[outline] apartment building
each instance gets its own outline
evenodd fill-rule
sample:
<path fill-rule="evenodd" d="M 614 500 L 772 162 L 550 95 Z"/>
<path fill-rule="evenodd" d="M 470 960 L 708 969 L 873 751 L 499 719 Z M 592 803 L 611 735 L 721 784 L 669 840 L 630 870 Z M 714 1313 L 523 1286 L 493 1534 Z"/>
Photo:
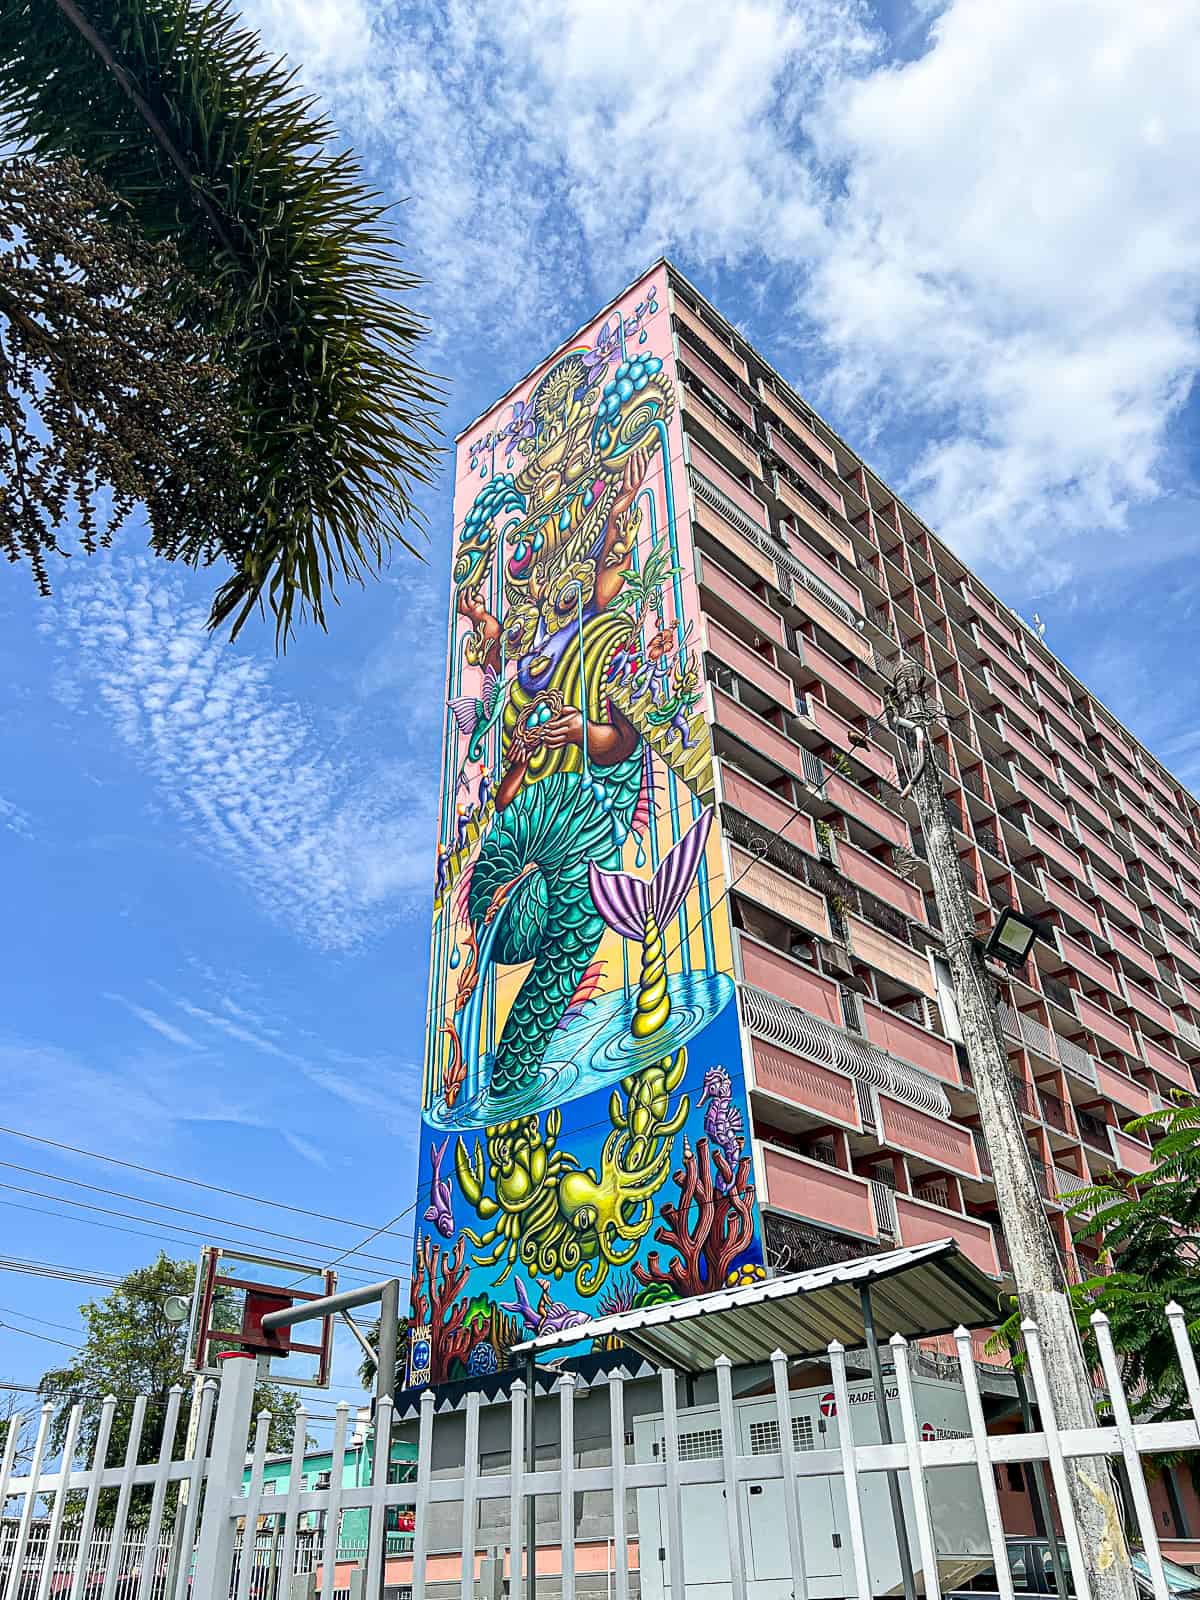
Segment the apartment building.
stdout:
<path fill-rule="evenodd" d="M 903 655 L 923 664 L 945 712 L 934 749 L 979 931 L 1008 905 L 1040 919 L 1047 931 L 1008 988 L 1003 1014 L 1013 1086 L 1052 1227 L 1071 1276 L 1096 1269 L 1095 1244 L 1073 1241 L 1061 1198 L 1107 1171 L 1145 1171 L 1152 1145 L 1122 1125 L 1193 1083 L 1200 1046 L 1200 805 L 669 263 L 660 261 L 458 438 L 448 697 L 425 1067 L 411 1380 L 438 1382 L 493 1372 L 517 1336 L 635 1303 L 948 1236 L 1001 1287 L 1010 1269 L 968 1064 L 954 1034 L 923 838 L 898 790 L 897 751 L 882 718 L 881 689 Z"/>
<path fill-rule="evenodd" d="M 740 965 L 754 1136 L 762 1144 L 768 1254 L 799 1266 L 892 1241 L 911 1243 L 949 1233 L 984 1270 L 1006 1278 L 1010 1268 L 969 1069 L 939 996 L 937 917 L 916 814 L 898 800 L 895 746 L 880 718 L 880 683 L 903 655 L 925 667 L 946 715 L 935 751 L 979 932 L 1007 905 L 1040 919 L 1049 932 L 1011 984 L 1003 1013 L 1013 1087 L 1051 1224 L 1072 1277 L 1096 1271 L 1095 1249 L 1073 1240 L 1060 1197 L 1112 1170 L 1137 1174 L 1152 1163 L 1149 1140 L 1121 1127 L 1177 1089 L 1193 1090 L 1200 1034 L 1200 804 L 1088 690 L 687 282 L 669 270 L 671 316 L 681 391 L 723 827 L 738 874 L 731 891 Z M 942 1086 L 948 1105 L 939 1113 L 861 1089 L 878 1054 L 919 1068 Z M 814 1023 L 824 1072 L 814 1080 Z"/>

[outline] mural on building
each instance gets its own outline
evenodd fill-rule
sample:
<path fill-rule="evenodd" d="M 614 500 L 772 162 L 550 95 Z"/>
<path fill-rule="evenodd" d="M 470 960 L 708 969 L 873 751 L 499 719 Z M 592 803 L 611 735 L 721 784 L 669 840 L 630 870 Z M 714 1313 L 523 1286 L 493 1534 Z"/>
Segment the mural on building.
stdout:
<path fill-rule="evenodd" d="M 748 1148 L 728 911 L 713 817 L 711 745 L 701 702 L 692 552 L 665 285 L 651 277 L 459 443 L 445 748 L 424 1079 L 410 1377 L 421 1382 L 492 1370 L 516 1340 L 621 1309 L 761 1276 L 762 1250 Z"/>

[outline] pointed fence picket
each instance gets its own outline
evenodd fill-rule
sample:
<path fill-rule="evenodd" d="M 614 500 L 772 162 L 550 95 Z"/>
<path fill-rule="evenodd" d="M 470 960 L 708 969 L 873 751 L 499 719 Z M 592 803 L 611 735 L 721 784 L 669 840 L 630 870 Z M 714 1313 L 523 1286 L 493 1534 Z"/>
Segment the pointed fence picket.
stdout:
<path fill-rule="evenodd" d="M 531 1466 L 526 1459 L 534 1398 L 518 1377 L 494 1403 L 469 1392 L 460 1417 L 462 1470 L 434 1472 L 437 1401 L 431 1392 L 420 1397 L 416 1479 L 389 1483 L 389 1450 L 377 1449 L 370 1484 L 345 1485 L 348 1407 L 338 1407 L 328 1486 L 303 1487 L 306 1415 L 295 1415 L 287 1496 L 263 1493 L 270 1415 L 251 1416 L 256 1370 L 253 1360 L 228 1361 L 220 1385 L 205 1385 L 193 1454 L 173 1457 L 181 1395 L 153 1402 L 163 1432 L 147 1439 L 148 1397 L 135 1401 L 122 1463 L 108 1465 L 117 1401 L 101 1404 L 90 1462 L 75 1462 L 84 1428 L 80 1407 L 67 1414 L 60 1459 L 51 1459 L 51 1406 L 37 1413 L 24 1471 L 26 1418 L 13 1418 L 0 1451 L 0 1600 L 292 1600 L 292 1575 L 314 1574 L 322 1600 L 349 1600 L 349 1569 L 361 1573 L 353 1588 L 361 1600 L 393 1600 L 400 1585 L 388 1515 L 401 1507 L 415 1511 L 415 1532 L 403 1572 L 413 1600 L 427 1600 L 431 1578 L 430 1526 L 437 1508 L 453 1513 L 459 1534 L 460 1592 L 471 1596 L 484 1531 L 502 1526 L 507 1534 L 509 1594 L 518 1600 L 533 1553 L 528 1549 L 530 1500 L 558 1498 L 562 1558 L 550 1582 L 563 1600 L 576 1600 L 575 1503 L 580 1494 L 608 1496 L 613 1538 L 612 1600 L 630 1600 L 628 1490 L 656 1490 L 662 1501 L 669 1600 L 687 1600 L 683 1505 L 692 1486 L 711 1484 L 723 1488 L 733 1600 L 745 1600 L 751 1567 L 748 1528 L 737 1512 L 746 1483 L 782 1482 L 788 1563 L 795 1600 L 808 1597 L 802 1496 L 806 1479 L 841 1479 L 847 1503 L 847 1594 L 869 1600 L 873 1582 L 860 1491 L 877 1473 L 892 1473 L 907 1482 L 911 1528 L 927 1600 L 940 1600 L 937 1541 L 928 1478 L 947 1466 L 975 1468 L 1000 1600 L 1014 1600 L 995 1467 L 1045 1463 L 1057 1488 L 1064 1541 L 1078 1600 L 1089 1597 L 1078 1532 L 1063 1487 L 1067 1462 L 1100 1455 L 1122 1462 L 1153 1600 L 1170 1599 L 1147 1483 L 1145 1457 L 1200 1450 L 1200 1379 L 1183 1312 L 1173 1304 L 1166 1309 L 1191 1414 L 1172 1422 L 1140 1422 L 1124 1387 L 1107 1320 L 1092 1319 L 1109 1401 L 1111 1424 L 1061 1430 L 1055 1425 L 1037 1326 L 1024 1324 L 1029 1372 L 1042 1417 L 1038 1432 L 987 1434 L 972 1338 L 964 1328 L 954 1334 L 969 1424 L 967 1436 L 923 1438 L 917 1421 L 910 1348 L 900 1335 L 891 1341 L 901 1436 L 888 1445 L 856 1441 L 845 1350 L 835 1342 L 827 1351 L 841 1426 L 837 1449 L 797 1450 L 792 1432 L 787 1355 L 777 1351 L 770 1366 L 779 1444 L 773 1453 L 742 1453 L 729 1359 L 714 1363 L 720 1450 L 707 1457 L 681 1459 L 676 1373 L 660 1371 L 662 1448 L 652 1461 L 626 1461 L 628 1380 L 619 1370 L 607 1377 L 608 1464 L 584 1465 L 576 1459 L 574 1425 L 580 1381 L 568 1371 L 555 1382 L 557 1460 Z M 509 1470 L 483 1469 L 480 1420 L 486 1403 L 508 1407 Z M 342 1516 L 363 1508 L 370 1514 L 365 1544 L 348 1545 Z M 376 1418 L 380 1438 L 390 1438 L 394 1405 L 385 1397 Z M 500 1518 L 483 1514 L 488 1502 L 504 1504 Z"/>

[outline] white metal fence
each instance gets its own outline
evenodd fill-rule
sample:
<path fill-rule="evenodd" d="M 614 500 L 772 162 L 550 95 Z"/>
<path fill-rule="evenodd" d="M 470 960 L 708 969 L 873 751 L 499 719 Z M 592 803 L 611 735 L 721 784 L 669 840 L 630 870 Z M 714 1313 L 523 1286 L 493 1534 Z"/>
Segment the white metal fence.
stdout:
<path fill-rule="evenodd" d="M 1030 1376 L 1043 1424 L 1039 1431 L 988 1435 L 970 1333 L 955 1335 L 970 1428 L 966 1437 L 923 1437 L 917 1419 L 908 1346 L 898 1336 L 892 1344 L 902 1437 L 889 1445 L 855 1441 L 845 1350 L 828 1347 L 833 1389 L 841 1425 L 837 1450 L 798 1449 L 793 1431 L 786 1355 L 773 1361 L 773 1393 L 779 1426 L 775 1453 L 740 1454 L 729 1360 L 714 1364 L 721 1449 L 699 1459 L 684 1459 L 679 1447 L 677 1379 L 671 1370 L 660 1373 L 663 1451 L 652 1462 L 627 1461 L 626 1379 L 616 1373 L 607 1379 L 611 1449 L 607 1465 L 579 1465 L 574 1439 L 575 1378 L 567 1372 L 558 1382 L 558 1464 L 526 1470 L 529 1395 L 516 1379 L 506 1400 L 507 1471 L 480 1460 L 481 1393 L 465 1397 L 461 1472 L 434 1474 L 435 1396 L 421 1397 L 417 1479 L 388 1483 L 388 1450 L 376 1450 L 371 1485 L 343 1485 L 349 1407 L 338 1407 L 329 1487 L 304 1489 L 305 1417 L 297 1417 L 286 1494 L 263 1495 L 269 1416 L 250 1419 L 256 1369 L 253 1360 L 227 1361 L 218 1400 L 215 1384 L 205 1389 L 197 1453 L 191 1459 L 170 1459 L 180 1396 L 171 1395 L 157 1461 L 137 1466 L 147 1402 L 138 1400 L 122 1464 L 106 1465 L 115 1403 L 106 1401 L 90 1465 L 73 1460 L 82 1419 L 72 1411 L 61 1461 L 48 1463 L 49 1407 L 37 1418 L 28 1474 L 14 1473 L 24 1423 L 14 1418 L 0 1463 L 0 1511 L 8 1518 L 0 1552 L 1 1600 L 283 1600 L 296 1573 L 317 1572 L 320 1600 L 392 1596 L 411 1584 L 412 1600 L 424 1600 L 431 1585 L 429 1532 L 436 1508 L 456 1519 L 462 1583 L 473 1592 L 476 1554 L 497 1538 L 480 1530 L 487 1501 L 504 1505 L 512 1594 L 527 1563 L 526 1512 L 531 1496 L 553 1496 L 567 1509 L 581 1493 L 603 1494 L 611 1510 L 612 1548 L 621 1553 L 629 1546 L 628 1494 L 639 1489 L 661 1492 L 671 1600 L 686 1600 L 682 1506 L 689 1488 L 706 1484 L 723 1486 L 733 1600 L 746 1600 L 746 1555 L 740 1489 L 748 1480 L 782 1482 L 793 1594 L 807 1600 L 804 1528 L 799 1507 L 802 1481 L 815 1476 L 839 1478 L 845 1490 L 850 1548 L 846 1594 L 865 1600 L 873 1593 L 863 1515 L 863 1489 L 874 1474 L 900 1472 L 911 1494 L 916 1550 L 928 1600 L 941 1600 L 928 1476 L 945 1467 L 974 1468 L 1001 1600 L 1013 1600 L 1014 1589 L 994 1467 L 1018 1463 L 1045 1463 L 1055 1490 L 1075 1594 L 1091 1600 L 1078 1532 L 1064 1485 L 1066 1461 L 1103 1455 L 1123 1461 L 1135 1525 L 1155 1600 L 1171 1600 L 1144 1469 L 1145 1456 L 1200 1450 L 1200 1377 L 1181 1310 L 1171 1305 L 1166 1312 L 1192 1414 L 1185 1420 L 1141 1424 L 1132 1417 L 1106 1320 L 1093 1319 L 1111 1406 L 1111 1425 L 1058 1430 L 1035 1325 L 1024 1326 Z M 394 1507 L 415 1509 L 411 1570 L 393 1570 L 385 1514 Z M 575 1550 L 568 1509 L 556 1586 L 565 1600 L 576 1597 Z M 370 1512 L 367 1544 L 350 1551 L 341 1541 L 341 1515 L 359 1507 Z M 617 1560 L 610 1579 L 615 1600 L 631 1600 L 628 1562 Z M 142 1523 L 130 1528 L 130 1508 L 138 1485 L 150 1488 Z M 379 1406 L 380 1437 L 391 1437 L 392 1403 Z"/>

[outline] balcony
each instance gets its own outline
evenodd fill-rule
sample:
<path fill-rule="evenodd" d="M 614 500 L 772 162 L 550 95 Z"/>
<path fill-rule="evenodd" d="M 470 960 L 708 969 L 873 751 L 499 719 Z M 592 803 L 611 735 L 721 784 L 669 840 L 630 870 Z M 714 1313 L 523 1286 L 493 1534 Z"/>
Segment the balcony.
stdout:
<path fill-rule="evenodd" d="M 802 643 L 802 658 L 806 669 L 831 689 L 853 704 L 862 713 L 873 718 L 881 718 L 883 709 L 881 697 L 860 680 L 857 676 L 814 643 L 806 639 Z"/>
<path fill-rule="evenodd" d="M 1200 952 L 1190 944 L 1186 944 L 1165 927 L 1162 935 L 1164 943 L 1171 954 L 1200 980 Z"/>
<path fill-rule="evenodd" d="M 978 1267 L 990 1276 L 1001 1277 L 1001 1269 L 992 1228 L 987 1223 L 906 1196 L 896 1195 L 896 1207 L 899 1242 L 904 1245 L 918 1245 L 950 1237 L 954 1238 L 962 1252 Z"/>
<path fill-rule="evenodd" d="M 680 324 L 692 333 L 700 345 L 709 350 L 713 356 L 725 365 L 743 381 L 748 383 L 748 371 L 745 363 L 724 340 L 673 293 L 671 311 Z"/>
<path fill-rule="evenodd" d="M 901 1151 L 917 1159 L 978 1181 L 982 1175 L 970 1130 L 945 1119 L 938 1119 L 880 1094 L 878 1098 L 881 1140 L 890 1148 Z"/>
<path fill-rule="evenodd" d="M 1025 820 L 1025 830 L 1032 846 L 1041 854 L 1054 862 L 1078 881 L 1083 881 L 1086 876 L 1084 865 L 1077 853 L 1069 848 L 1027 816 Z"/>
<path fill-rule="evenodd" d="M 909 836 L 906 822 L 863 790 L 831 771 L 825 781 L 825 799 L 894 845 L 907 847 Z"/>
<path fill-rule="evenodd" d="M 704 535 L 715 542 L 719 550 L 719 561 L 725 566 L 736 564 L 748 569 L 758 581 L 773 591 L 779 588 L 779 576 L 773 557 L 765 547 L 768 535 L 757 532 L 749 521 L 734 509 L 732 519 L 730 513 L 731 503 L 720 497 L 724 510 L 714 509 L 716 498 L 709 491 L 708 481 L 693 473 L 692 481 L 695 492 L 694 521 L 697 551 L 704 552 Z"/>
<path fill-rule="evenodd" d="M 680 340 L 680 365 L 695 377 L 750 428 L 754 426 L 754 413 L 750 403 L 690 346 L 690 345 Z"/>
<path fill-rule="evenodd" d="M 730 424 L 721 419 L 712 408 L 701 400 L 691 391 L 684 389 L 682 397 L 682 407 L 685 418 L 694 419 L 702 429 L 731 455 L 758 478 L 763 476 L 762 463 L 757 453 Z"/>
<path fill-rule="evenodd" d="M 774 430 L 768 424 L 768 437 L 771 448 L 788 467 L 834 511 L 841 517 L 845 518 L 845 502 L 839 489 L 830 483 Z"/>
<path fill-rule="evenodd" d="M 1089 818 L 1094 828 L 1106 831 L 1111 825 L 1111 819 L 1105 806 L 1094 797 L 1091 792 L 1080 784 L 1068 773 L 1063 773 L 1061 781 L 1064 788 L 1070 796 L 1078 809 L 1082 810 Z M 1121 872 L 1124 868 L 1123 858 L 1115 856 L 1118 864 L 1114 869 Z"/>
<path fill-rule="evenodd" d="M 1108 1011 L 1077 992 L 1075 996 L 1076 1012 L 1083 1026 L 1106 1042 L 1132 1057 L 1137 1057 L 1137 1049 L 1131 1030 Z"/>
<path fill-rule="evenodd" d="M 790 775 L 799 777 L 802 771 L 800 749 L 781 732 L 763 718 L 750 711 L 724 692 L 713 689 L 716 728 L 727 732 L 751 750 L 758 753 Z"/>
<path fill-rule="evenodd" d="M 1130 1006 L 1142 1017 L 1167 1033 L 1174 1034 L 1175 1030 L 1172 1012 L 1155 996 L 1135 983 L 1127 977 L 1124 984 Z"/>
<path fill-rule="evenodd" d="M 824 898 L 773 867 L 736 847 L 730 847 L 730 861 L 733 879 L 738 894 L 759 904 L 792 925 L 816 934 L 825 939 L 832 938 L 827 907 Z"/>
<path fill-rule="evenodd" d="M 923 920 L 924 911 L 922 895 L 917 888 L 871 856 L 845 841 L 838 841 L 838 862 L 841 869 L 854 884 L 895 907 L 915 921 Z"/>
<path fill-rule="evenodd" d="M 706 627 L 708 650 L 720 661 L 775 702 L 790 711 L 795 706 L 795 690 L 791 679 L 713 619 L 708 619 Z"/>
<path fill-rule="evenodd" d="M 797 961 L 744 933 L 736 935 L 740 962 L 740 975 L 743 981 L 782 999 L 791 1005 L 839 1027 L 843 1019 L 838 986 Z"/>
<path fill-rule="evenodd" d="M 976 643 L 983 654 L 1002 671 L 1017 682 L 1027 693 L 1031 688 L 1030 679 L 1024 670 L 1004 651 L 994 644 L 983 630 L 976 628 L 975 635 Z"/>
<path fill-rule="evenodd" d="M 1153 957 L 1135 940 L 1114 923 L 1106 922 L 1104 936 L 1113 949 L 1141 971 L 1154 977 L 1156 970 Z"/>
<path fill-rule="evenodd" d="M 770 532 L 769 513 L 765 504 L 696 441 L 689 438 L 686 443 L 686 453 L 694 488 L 701 499 L 708 498 L 703 491 L 714 489 L 733 503 L 734 507 L 767 536 Z"/>
<path fill-rule="evenodd" d="M 814 695 L 807 700 L 807 715 L 821 734 L 834 745 L 844 752 L 852 752 L 856 760 L 880 777 L 894 784 L 897 776 L 894 760 L 886 751 L 874 744 L 855 744 L 854 740 L 862 737 L 847 721 Z"/>
<path fill-rule="evenodd" d="M 1043 1119 L 1048 1125 L 1064 1135 L 1071 1136 L 1073 1132 L 1065 1103 L 1056 1095 L 1042 1088 L 1038 1093 Z"/>
<path fill-rule="evenodd" d="M 829 467 L 836 470 L 836 459 L 833 451 L 764 380 L 759 380 L 759 388 L 764 404 L 789 430 L 809 448 Z"/>
<path fill-rule="evenodd" d="M 856 916 L 850 915 L 848 919 L 850 949 L 855 957 L 932 999 L 936 994 L 936 987 L 928 962 L 921 956 Z"/>
<path fill-rule="evenodd" d="M 1100 935 L 1102 926 L 1100 916 L 1078 896 L 1062 884 L 1044 873 L 1041 879 L 1044 897 L 1050 904 L 1071 917 L 1095 934 Z"/>
<path fill-rule="evenodd" d="M 1014 726 L 1009 718 L 1003 718 L 1000 724 L 1001 734 L 1034 770 L 1050 781 L 1057 784 L 1058 776 L 1054 764 L 1023 734 Z"/>
<path fill-rule="evenodd" d="M 1017 648 L 1018 638 L 1016 631 L 1004 620 L 998 616 L 992 602 L 972 590 L 968 580 L 964 578 L 961 587 L 963 597 L 970 608 L 1013 648 Z"/>
<path fill-rule="evenodd" d="M 1135 902 L 1099 873 L 1093 873 L 1090 881 L 1095 897 L 1104 902 L 1106 906 L 1116 911 L 1136 927 L 1142 925 L 1142 916 Z"/>
<path fill-rule="evenodd" d="M 872 1239 L 876 1237 L 876 1224 L 869 1181 L 767 1143 L 760 1145 L 763 1176 L 765 1180 L 765 1203 L 811 1222 Z"/>
<path fill-rule="evenodd" d="M 1051 816 L 1063 828 L 1071 830 L 1073 826 L 1072 820 L 1066 808 L 1051 796 L 1025 772 L 1014 766 L 1012 770 L 1012 780 L 1015 787 L 1036 805 Z"/>
<path fill-rule="evenodd" d="M 1082 1142 L 1090 1148 L 1102 1153 L 1111 1161 L 1112 1157 L 1112 1149 L 1109 1137 L 1109 1125 L 1104 1119 L 1091 1112 L 1084 1110 L 1077 1110 L 1076 1115 Z"/>
<path fill-rule="evenodd" d="M 837 530 L 823 513 L 779 475 L 774 474 L 774 487 L 777 498 L 798 521 L 806 525 L 823 540 L 838 548 L 849 541 Z"/>
<path fill-rule="evenodd" d="M 803 850 L 815 855 L 817 851 L 813 822 L 806 813 L 799 812 L 785 799 L 723 761 L 720 767 L 722 797 L 729 805 L 772 832 L 786 828 L 789 840 Z"/>
<path fill-rule="evenodd" d="M 729 608 L 735 618 L 741 618 L 752 626 L 765 638 L 779 644 L 784 644 L 784 625 L 781 617 L 747 588 L 732 577 L 708 557 L 697 554 L 698 583 L 702 591 L 708 591 L 706 608 L 712 601 Z"/>
<path fill-rule="evenodd" d="M 1141 1040 L 1142 1054 L 1147 1066 L 1178 1088 L 1190 1094 L 1195 1093 L 1196 1087 L 1195 1080 L 1190 1069 L 1182 1060 L 1144 1035 Z"/>
<path fill-rule="evenodd" d="M 1110 1132 L 1116 1164 L 1119 1170 L 1136 1175 L 1150 1171 L 1156 1164 L 1153 1152 L 1143 1144 L 1114 1128 Z"/>
<path fill-rule="evenodd" d="M 1063 964 L 1089 978 L 1112 995 L 1119 997 L 1121 993 L 1115 969 L 1061 929 L 1054 929 L 1053 934 L 1054 942 Z"/>
<path fill-rule="evenodd" d="M 1090 854 L 1103 863 L 1112 871 L 1123 876 L 1127 869 L 1124 860 L 1103 841 L 1095 832 L 1076 818 L 1073 825 L 1081 844 Z"/>
<path fill-rule="evenodd" d="M 1097 1062 L 1097 1086 L 1101 1094 L 1114 1103 L 1138 1115 L 1143 1115 L 1154 1109 L 1155 1101 L 1145 1086 L 1101 1062 Z"/>
<path fill-rule="evenodd" d="M 957 1087 L 961 1081 L 956 1052 L 951 1044 L 893 1012 L 869 1000 L 862 1003 L 867 1037 L 876 1045 L 899 1059 L 912 1063 L 931 1075 Z"/>
<path fill-rule="evenodd" d="M 855 1132 L 863 1129 L 854 1080 L 828 1067 L 810 1061 L 780 1046 L 752 1036 L 751 1045 L 753 1083 L 755 1088 L 803 1109 L 823 1121 L 831 1121 Z"/>
<path fill-rule="evenodd" d="M 847 578 L 835 564 L 827 559 L 798 533 L 790 527 L 787 531 L 787 556 L 781 564 L 787 574 L 815 592 L 850 626 L 854 626 L 864 610 L 863 597 L 857 586 Z"/>

